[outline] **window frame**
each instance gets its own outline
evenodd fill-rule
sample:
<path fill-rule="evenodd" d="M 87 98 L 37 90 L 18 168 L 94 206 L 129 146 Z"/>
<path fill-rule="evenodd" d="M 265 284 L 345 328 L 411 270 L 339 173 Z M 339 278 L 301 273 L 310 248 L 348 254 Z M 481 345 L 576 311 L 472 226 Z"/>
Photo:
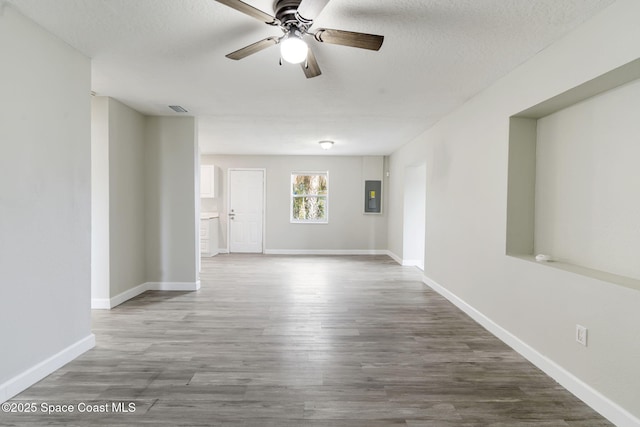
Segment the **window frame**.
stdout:
<path fill-rule="evenodd" d="M 295 224 L 329 224 L 329 192 L 330 194 L 329 185 L 329 171 L 292 171 L 290 175 L 289 184 L 289 193 L 290 205 L 289 209 L 290 223 Z M 313 197 L 323 198 L 325 202 L 324 205 L 325 212 L 323 220 L 303 220 L 294 218 L 294 198 Z M 313 175 L 324 176 L 326 181 L 326 195 L 308 194 L 295 195 L 293 191 L 293 181 L 295 176 L 315 176 Z"/>

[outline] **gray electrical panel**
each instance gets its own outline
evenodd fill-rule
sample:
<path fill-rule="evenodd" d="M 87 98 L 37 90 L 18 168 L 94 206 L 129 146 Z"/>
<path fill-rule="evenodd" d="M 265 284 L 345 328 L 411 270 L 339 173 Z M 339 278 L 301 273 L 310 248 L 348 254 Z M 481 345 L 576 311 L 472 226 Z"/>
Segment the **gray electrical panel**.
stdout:
<path fill-rule="evenodd" d="M 381 181 L 371 180 L 366 180 L 365 183 L 365 196 L 364 213 L 381 213 Z"/>

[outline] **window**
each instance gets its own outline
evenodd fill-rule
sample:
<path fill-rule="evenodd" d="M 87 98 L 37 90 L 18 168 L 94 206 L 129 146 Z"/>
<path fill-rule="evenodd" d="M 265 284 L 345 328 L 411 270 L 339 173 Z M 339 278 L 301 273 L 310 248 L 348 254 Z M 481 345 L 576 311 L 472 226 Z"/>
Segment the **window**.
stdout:
<path fill-rule="evenodd" d="M 294 223 L 328 223 L 328 172 L 294 172 L 291 176 L 291 199 L 290 220 Z"/>

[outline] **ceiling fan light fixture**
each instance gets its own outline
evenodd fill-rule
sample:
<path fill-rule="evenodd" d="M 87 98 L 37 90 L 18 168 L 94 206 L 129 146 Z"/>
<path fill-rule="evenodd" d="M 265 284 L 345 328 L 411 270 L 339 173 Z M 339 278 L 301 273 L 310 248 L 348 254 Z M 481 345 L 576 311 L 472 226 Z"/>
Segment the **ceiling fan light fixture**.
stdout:
<path fill-rule="evenodd" d="M 297 33 L 289 32 L 285 37 L 280 44 L 281 46 L 281 57 L 287 62 L 294 64 L 298 64 L 304 61 L 307 57 L 308 51 L 308 46 Z"/>
<path fill-rule="evenodd" d="M 319 144 L 323 150 L 328 150 L 332 148 L 334 143 L 333 141 L 325 140 L 324 141 L 320 141 Z"/>

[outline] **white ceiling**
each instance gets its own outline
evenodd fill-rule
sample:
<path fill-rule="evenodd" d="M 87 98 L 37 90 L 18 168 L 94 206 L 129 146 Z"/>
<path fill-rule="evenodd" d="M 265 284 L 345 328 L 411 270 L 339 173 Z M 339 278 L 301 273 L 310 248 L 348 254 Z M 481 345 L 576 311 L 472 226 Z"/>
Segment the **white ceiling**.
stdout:
<path fill-rule="evenodd" d="M 92 59 L 92 88 L 98 95 L 111 96 L 147 115 L 175 115 L 167 105 L 181 105 L 198 118 L 200 143 L 203 153 L 228 154 L 292 154 L 385 155 L 406 144 L 456 107 L 608 5 L 615 0 L 332 0 L 316 20 L 313 27 L 325 27 L 385 35 L 385 41 L 379 52 L 311 42 L 323 74 L 307 80 L 299 65 L 279 65 L 279 49 L 275 46 L 239 61 L 228 60 L 224 55 L 266 37 L 281 35 L 281 31 L 212 0 L 8 0 L 8 3 Z M 267 13 L 274 13 L 272 0 L 244 0 Z M 336 146 L 328 153 L 318 148 L 318 140 L 333 139 Z"/>

